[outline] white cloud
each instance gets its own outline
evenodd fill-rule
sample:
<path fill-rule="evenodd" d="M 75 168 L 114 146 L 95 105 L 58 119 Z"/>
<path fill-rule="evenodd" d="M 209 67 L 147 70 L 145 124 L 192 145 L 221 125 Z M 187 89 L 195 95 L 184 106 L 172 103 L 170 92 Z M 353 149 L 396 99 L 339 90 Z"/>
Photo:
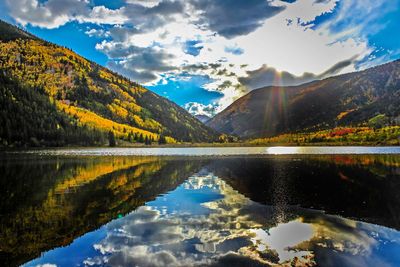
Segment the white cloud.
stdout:
<path fill-rule="evenodd" d="M 108 24 L 121 24 L 128 21 L 128 17 L 126 16 L 124 7 L 115 10 L 109 9 L 104 6 L 94 6 L 92 9 L 89 5 L 89 1 L 85 0 L 49 0 L 45 2 L 40 2 L 37 0 L 5 0 L 10 10 L 10 15 L 20 24 L 25 25 L 29 23 L 34 26 L 51 29 L 59 27 L 71 21 L 77 21 L 81 23 Z"/>
<path fill-rule="evenodd" d="M 107 31 L 96 28 L 85 32 L 90 36 L 108 37 L 95 47 L 107 55 L 110 60 L 108 66 L 146 85 L 154 85 L 162 79 L 180 79 L 181 74 L 209 76 L 210 81 L 203 89 L 219 91 L 225 95 L 216 104 L 218 112 L 248 91 L 259 86 L 273 84 L 270 79 L 262 79 L 263 71 L 268 74 L 273 69 L 279 79 L 289 78 L 280 84 L 292 84 L 314 78 L 322 78 L 327 75 L 338 74 L 356 70 L 356 66 L 367 67 L 371 62 L 360 65 L 359 62 L 367 57 L 376 48 L 369 46 L 366 33 L 377 32 L 382 25 L 374 22 L 386 12 L 392 11 L 395 5 L 380 1 L 349 1 L 329 0 L 322 1 L 308 0 L 298 0 L 292 3 L 275 0 L 268 1 L 254 0 L 250 4 L 229 0 L 216 3 L 211 1 L 127 0 L 121 8 L 113 10 L 102 6 L 90 6 L 88 0 L 49 0 L 41 4 L 36 0 L 6 0 L 10 6 L 11 14 L 18 22 L 24 25 L 28 23 L 41 27 L 54 28 L 72 21 L 115 25 Z M 333 12 L 331 18 L 320 25 L 315 25 L 315 18 Z M 338 68 L 333 72 L 327 71 L 351 58 L 351 62 Z M 188 48 L 188 43 L 192 42 L 195 53 Z M 256 83 L 253 76 L 256 72 L 259 76 Z M 377 63 L 384 60 L 370 58 Z M 242 83 L 252 79 L 252 83 Z M 240 19 L 243 15 L 247 19 Z M 337 27 L 342 24 L 347 26 Z"/>
<path fill-rule="evenodd" d="M 76 19 L 80 22 L 84 23 L 105 24 L 122 24 L 129 21 L 129 19 L 124 13 L 125 9 L 123 7 L 119 9 L 114 10 L 106 8 L 105 6 L 94 6 L 90 11 L 90 13 L 78 16 L 76 16 Z"/>
<path fill-rule="evenodd" d="M 212 117 L 217 113 L 218 109 L 218 104 L 211 104 L 205 105 L 200 103 L 194 102 L 189 102 L 184 105 L 184 107 L 187 111 L 193 115 L 206 115 L 204 116 Z"/>
<path fill-rule="evenodd" d="M 84 0 L 49 0 L 41 4 L 38 0 L 5 0 L 10 10 L 10 14 L 19 24 L 25 25 L 29 23 L 33 25 L 45 28 L 56 28 L 70 21 L 74 14 L 84 14 L 88 3 Z"/>
<path fill-rule="evenodd" d="M 132 4 L 136 4 L 141 5 L 147 7 L 153 7 L 157 5 L 161 2 L 163 1 L 161 0 L 125 0 L 126 3 Z"/>
<path fill-rule="evenodd" d="M 284 16 L 286 20 L 292 20 L 295 24 L 298 19 L 302 23 L 308 23 L 314 21 L 316 17 L 333 11 L 339 1 L 340 0 L 315 1 L 317 0 L 301 0 L 290 4 L 286 4 L 286 8 Z"/>
<path fill-rule="evenodd" d="M 84 262 L 101 266 L 105 263 L 110 266 L 203 266 L 207 265 L 218 266 L 226 266 L 229 261 L 235 261 L 239 266 L 285 265 L 295 264 L 307 266 L 315 264 L 314 257 L 319 256 L 322 263 L 332 253 L 337 253 L 341 263 L 345 265 L 352 260 L 353 265 L 362 266 L 364 262 L 372 262 L 376 265 L 383 264 L 382 259 L 373 255 L 372 251 L 384 240 L 392 240 L 396 237 L 383 227 L 351 220 L 314 211 L 288 206 L 285 211 L 286 215 L 282 221 L 277 221 L 276 207 L 259 204 L 245 197 L 223 180 L 204 169 L 199 173 L 190 177 L 181 187 L 187 192 L 184 196 L 189 196 L 206 188 L 221 196 L 215 200 L 199 203 L 182 199 L 189 207 L 190 212 L 181 210 L 181 205 L 166 208 L 161 201 L 151 207 L 142 207 L 121 219 L 110 222 L 107 226 L 107 236 L 93 247 L 99 252 L 97 257 L 88 259 Z M 200 209 L 206 209 L 205 213 L 192 212 Z"/>
<path fill-rule="evenodd" d="M 241 82 L 241 78 L 249 77 L 249 73 L 262 68 L 266 63 L 278 71 L 285 71 L 293 77 L 309 77 L 319 77 L 338 63 L 353 58 L 352 62 L 336 72 L 341 73 L 355 70 L 355 63 L 369 54 L 371 49 L 365 40 L 331 34 L 326 28 L 312 28 L 312 21 L 319 15 L 331 12 L 336 6 L 336 1 L 327 1 L 316 3 L 311 0 L 300 0 L 291 4 L 285 4 L 285 9 L 276 15 L 264 21 L 262 25 L 258 25 L 248 34 L 226 38 L 213 32 L 209 27 L 200 27 L 193 22 L 201 18 L 202 14 L 193 10 L 193 6 L 186 4 L 184 13 L 174 15 L 174 20 L 149 32 L 141 32 L 129 35 L 119 43 L 125 46 L 154 47 L 161 53 L 171 55 L 165 63 L 176 68 L 166 71 L 156 71 L 152 68 L 146 68 L 138 62 L 132 62 L 131 68 L 149 72 L 153 74 L 147 84 L 154 84 L 162 75 L 177 76 L 183 69 L 191 74 L 204 75 L 210 77 L 210 82 L 203 87 L 207 90 L 216 90 L 221 92 L 225 95 L 218 101 L 217 111 L 222 110 L 247 91 Z M 194 56 L 185 52 L 185 42 L 196 39 L 200 48 L 198 56 Z M 105 45 L 115 45 L 114 41 L 110 41 L 97 48 L 101 51 L 105 51 Z M 187 66 L 202 65 L 204 67 L 188 70 Z M 232 53 L 232 49 L 226 48 L 236 48 L 241 53 Z M 314 75 L 307 75 L 303 73 L 314 73 Z M 185 16 L 190 11 L 192 16 Z M 109 56 L 112 49 L 108 49 Z"/>
<path fill-rule="evenodd" d="M 244 53 L 238 60 L 249 64 L 249 67 L 255 69 L 265 64 L 272 66 L 280 71 L 286 71 L 298 76 L 306 72 L 318 74 L 322 73 L 340 61 L 346 60 L 356 55 L 360 59 L 367 55 L 370 51 L 365 41 L 350 38 L 345 40 L 337 40 L 336 36 L 332 35 L 325 31 L 317 29 L 312 29 L 308 26 L 304 26 L 296 22 L 288 25 L 287 19 L 296 19 L 293 14 L 302 2 L 301 9 L 307 10 L 313 6 L 310 0 L 305 1 L 299 1 L 292 4 L 288 4 L 286 10 L 265 22 L 264 26 L 257 30 L 252 35 L 238 37 L 235 41 L 244 49 Z M 304 13 L 302 17 L 308 20 L 316 15 L 315 13 L 310 16 Z M 318 9 L 323 13 L 331 11 L 331 4 L 324 10 Z"/>
<path fill-rule="evenodd" d="M 92 29 L 85 31 L 85 35 L 86 34 L 90 37 L 95 37 L 102 38 L 100 37 L 106 38 L 104 37 L 109 37 L 109 32 L 104 30 L 105 29 Z"/>

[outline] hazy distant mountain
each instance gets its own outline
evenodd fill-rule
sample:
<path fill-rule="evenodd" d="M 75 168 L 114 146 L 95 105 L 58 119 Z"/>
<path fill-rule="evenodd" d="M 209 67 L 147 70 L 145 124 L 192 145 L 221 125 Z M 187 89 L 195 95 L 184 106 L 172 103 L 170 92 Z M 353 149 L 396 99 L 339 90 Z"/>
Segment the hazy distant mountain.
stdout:
<path fill-rule="evenodd" d="M 196 118 L 202 122 L 202 123 L 206 123 L 207 121 L 211 119 L 212 118 L 206 115 L 195 115 L 195 119 Z"/>
<path fill-rule="evenodd" d="M 242 97 L 207 122 L 207 125 L 221 132 L 248 138 L 273 136 L 277 134 L 300 131 L 309 131 L 330 128 L 340 125 L 358 125 L 367 121 L 378 114 L 384 114 L 391 123 L 398 121 L 400 113 L 400 60 L 396 61 L 358 72 L 351 73 L 312 82 L 298 86 L 286 87 L 267 87 L 255 90 Z"/>
<path fill-rule="evenodd" d="M 134 142 L 149 140 L 157 141 L 162 134 L 168 142 L 180 141 L 203 142 L 216 140 L 218 134 L 206 126 L 176 104 L 119 75 L 80 56 L 68 49 L 42 40 L 10 24 L 0 21 L 0 126 L 0 144 L 30 145 L 103 144 L 111 130 L 116 138 Z"/>

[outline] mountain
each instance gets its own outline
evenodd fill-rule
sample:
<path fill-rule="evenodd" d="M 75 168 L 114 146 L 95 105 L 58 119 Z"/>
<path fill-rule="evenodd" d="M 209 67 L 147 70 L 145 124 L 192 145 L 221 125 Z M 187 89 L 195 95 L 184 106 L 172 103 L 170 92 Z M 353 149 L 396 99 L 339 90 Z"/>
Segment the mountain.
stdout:
<path fill-rule="evenodd" d="M 195 115 L 195 119 L 196 118 L 203 123 L 205 123 L 212 118 L 208 117 L 210 116 L 204 115 Z"/>
<path fill-rule="evenodd" d="M 307 132 L 333 128 L 339 126 L 359 126 L 378 119 L 383 120 L 390 124 L 395 124 L 399 122 L 400 108 L 400 59 L 389 63 L 357 72 L 342 75 L 308 83 L 299 86 L 283 87 L 267 87 L 254 90 L 239 99 L 209 121 L 207 125 L 221 132 L 246 138 L 269 137 L 284 133 Z"/>
<path fill-rule="evenodd" d="M 88 145 L 105 144 L 109 137 L 134 142 L 147 142 L 155 141 L 170 142 L 182 141 L 189 142 L 207 142 L 216 140 L 219 134 L 207 127 L 179 106 L 120 75 L 82 57 L 68 49 L 42 40 L 10 24 L 0 21 L 0 145 L 52 145 L 56 146 L 73 144 Z"/>
<path fill-rule="evenodd" d="M 32 259 L 40 257 L 41 253 L 61 246 L 66 246 L 70 244 L 77 238 L 96 229 L 114 219 L 120 214 L 126 215 L 147 202 L 153 200 L 159 195 L 175 189 L 190 176 L 199 171 L 204 164 L 203 160 L 197 160 L 180 158 L 152 157 L 103 157 L 99 158 L 85 157 L 78 160 L 62 159 L 49 159 L 42 162 L 39 168 L 34 164 L 28 164 L 24 161 L 19 161 L 14 164 L 6 164 L 0 165 L 2 177 L 0 181 L 0 208 L 2 212 L 0 219 L 0 260 L 3 266 L 18 266 Z"/>

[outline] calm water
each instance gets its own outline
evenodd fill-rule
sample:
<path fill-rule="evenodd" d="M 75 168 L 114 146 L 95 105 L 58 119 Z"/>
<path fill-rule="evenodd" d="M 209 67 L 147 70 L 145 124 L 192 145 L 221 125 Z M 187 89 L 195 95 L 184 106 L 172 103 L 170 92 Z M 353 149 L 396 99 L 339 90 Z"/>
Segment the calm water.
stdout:
<path fill-rule="evenodd" d="M 255 266 L 281 265 L 310 266 L 400 266 L 400 155 L 396 154 L 397 148 L 371 149 L 363 155 L 339 154 L 335 147 L 332 155 L 323 155 L 319 152 L 301 154 L 282 147 L 264 152 L 269 148 L 258 148 L 244 156 L 243 150 L 220 148 L 213 156 L 198 148 L 190 155 L 208 155 L 204 157 L 170 156 L 135 156 L 131 149 L 50 150 L 25 153 L 9 153 L 0 155 L 0 261 L 3 266 Z M 174 149 L 173 154 L 189 155 L 188 149 Z M 161 155 L 171 155 L 171 149 L 166 150 Z M 350 151 L 354 148 L 339 148 Z"/>
<path fill-rule="evenodd" d="M 36 150 L 26 151 L 27 154 L 44 155 L 58 156 L 62 155 L 77 156 L 103 156 L 107 155 L 124 156 L 202 156 L 216 156 L 239 155 L 298 155 L 341 154 L 400 154 L 400 147 L 362 147 L 358 146 L 354 147 L 345 146 L 339 147 L 311 147 L 215 147 L 169 148 L 86 148 L 70 149 L 72 148 L 60 149 Z"/>

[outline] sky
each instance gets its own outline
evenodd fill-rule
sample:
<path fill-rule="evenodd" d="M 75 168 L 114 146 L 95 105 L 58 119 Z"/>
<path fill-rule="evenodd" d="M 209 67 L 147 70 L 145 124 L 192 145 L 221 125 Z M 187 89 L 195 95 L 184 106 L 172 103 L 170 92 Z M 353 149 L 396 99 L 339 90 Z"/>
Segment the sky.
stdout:
<path fill-rule="evenodd" d="M 400 0 L 114 0 L 0 0 L 0 19 L 15 24 L 44 39 L 69 48 L 87 58 L 124 75 L 185 108 L 191 113 L 212 116 L 221 111 L 237 99 L 252 90 L 269 85 L 296 85 L 313 80 L 364 69 L 400 58 Z"/>

